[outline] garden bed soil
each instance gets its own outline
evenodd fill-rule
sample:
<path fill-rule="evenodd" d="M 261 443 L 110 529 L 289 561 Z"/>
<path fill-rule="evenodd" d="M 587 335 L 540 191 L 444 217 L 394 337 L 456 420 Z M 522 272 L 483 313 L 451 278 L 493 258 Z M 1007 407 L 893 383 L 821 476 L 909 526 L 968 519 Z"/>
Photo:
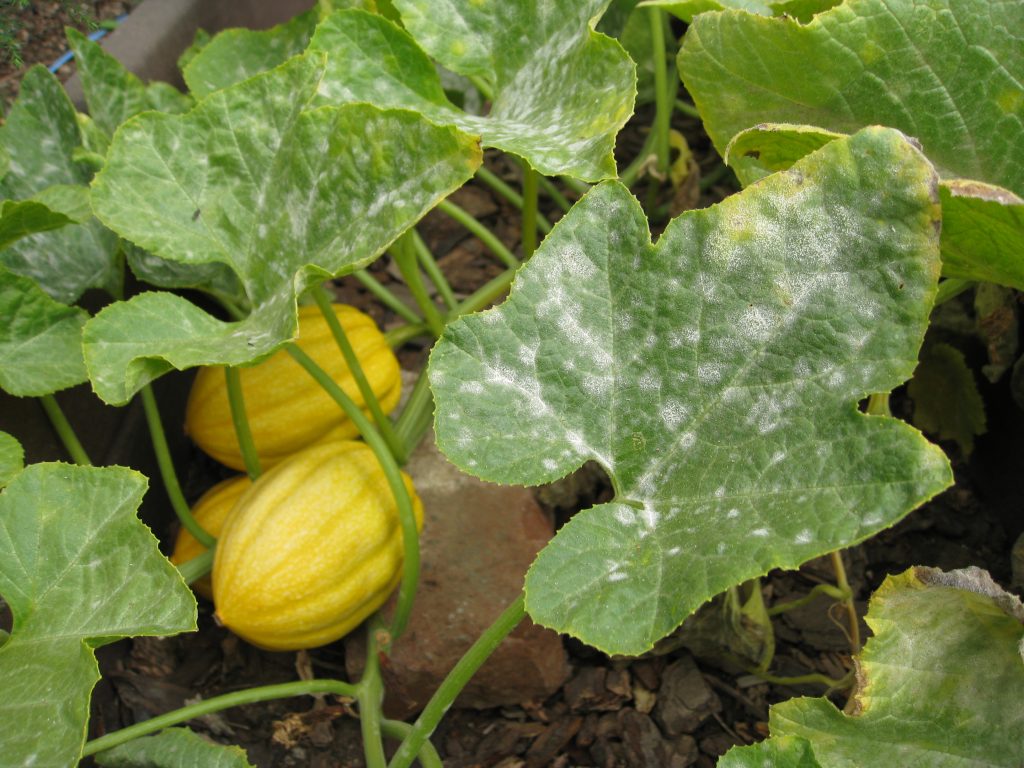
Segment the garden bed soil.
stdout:
<path fill-rule="evenodd" d="M 573 640 L 566 641 L 572 673 L 563 687 L 545 700 L 490 710 L 451 710 L 432 739 L 449 768 L 545 766 L 710 766 L 734 744 L 747 744 L 766 737 L 769 705 L 796 695 L 823 695 L 824 686 L 768 683 L 749 673 L 723 669 L 720 660 L 697 657 L 683 647 L 638 659 L 610 658 Z M 957 484 L 892 529 L 843 554 L 861 616 L 869 596 L 887 575 L 917 564 L 949 569 L 978 564 L 1008 587 L 1012 543 L 1024 528 L 1020 499 L 1024 498 L 1024 415 L 1011 401 L 1005 385 L 983 385 L 990 427 L 967 462 L 952 443 L 944 446 L 953 458 Z M 300 668 L 319 676 L 345 678 L 344 644 L 337 643 L 302 654 L 261 652 L 215 624 L 210 603 L 200 600 L 199 633 L 169 638 L 133 638 L 98 650 L 103 677 L 94 694 L 90 738 L 198 700 L 249 687 L 296 680 Z M 241 745 L 256 766 L 363 766 L 359 726 L 349 700 L 304 697 L 251 705 L 204 717 L 188 725 L 218 741 Z M 776 676 L 797 676 L 815 672 L 839 679 L 851 669 L 850 648 L 841 613 L 824 598 L 774 621 L 777 648 L 771 671 Z M 480 244 L 443 215 L 430 213 L 419 228 L 458 295 L 467 295 L 502 270 Z M 611 491 L 599 473 L 587 472 L 553 489 L 539 489 L 538 499 L 559 526 L 576 510 L 608 499 Z M 58 3 L 35 3 L 27 14 L 24 60 L 51 63 L 65 48 Z M 487 223 L 510 248 L 517 249 L 518 212 L 483 188 L 469 187 L 458 193 L 458 202 Z M 762 580 L 766 602 L 787 601 L 807 593 L 815 584 L 834 579 L 825 557 L 794 572 L 773 572 Z M 223 475 L 223 470 L 190 447 L 184 485 L 191 500 Z M 335 285 L 338 299 L 366 310 L 385 328 L 397 321 L 355 281 L 347 278 Z M 720 162 L 696 121 L 678 116 L 676 127 L 684 132 L 704 173 Z M 411 344 L 399 353 L 404 369 L 417 370 L 425 361 L 427 346 Z M 385 258 L 372 266 L 375 276 L 399 294 L 404 288 Z M 732 191 L 724 181 L 688 201 L 691 207 L 712 204 Z M 118 16 L 130 3 L 101 1 L 88 4 L 99 20 Z M 626 128 L 619 141 L 627 157 L 642 144 L 642 129 Z M 490 168 L 515 183 L 516 168 L 504 158 L 488 154 Z M 174 532 L 169 512 L 154 526 L 167 551 Z M 0 87 L 6 99 L 15 92 L 18 74 L 0 68 Z M 898 391 L 893 400 L 895 415 L 906 417 L 909 405 Z M 845 691 L 829 694 L 838 707 L 845 703 Z M 642 113 L 634 125 L 650 124 Z M 679 208 L 680 200 L 661 202 Z"/>

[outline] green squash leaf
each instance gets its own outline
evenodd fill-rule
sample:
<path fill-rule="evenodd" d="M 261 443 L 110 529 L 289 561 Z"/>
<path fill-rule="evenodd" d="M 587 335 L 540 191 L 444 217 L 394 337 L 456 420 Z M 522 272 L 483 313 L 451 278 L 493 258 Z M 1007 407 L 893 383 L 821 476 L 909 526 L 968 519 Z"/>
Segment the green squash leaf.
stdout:
<path fill-rule="evenodd" d="M 901 0 L 852 0 L 816 17 L 810 25 L 734 12 L 701 15 L 689 28 L 677 61 L 681 75 L 703 116 L 708 133 L 721 153 L 740 132 L 761 124 L 800 124 L 845 134 L 876 124 L 895 127 L 918 140 L 948 187 L 944 199 L 944 274 L 1024 288 L 1024 217 L 1019 196 L 1024 194 L 1024 46 L 1015 31 L 1024 27 L 1024 4 L 983 0 L 940 0 L 924 3 Z M 757 177 L 759 163 L 739 158 L 732 164 L 745 184 Z M 766 147 L 756 147 L 763 165 Z"/>
<path fill-rule="evenodd" d="M 0 144 L 9 156 L 9 170 L 0 180 L 0 198 L 15 201 L 32 199 L 53 185 L 85 185 L 90 176 L 73 162 L 72 155 L 81 142 L 73 107 L 59 82 L 41 65 L 30 69 L 22 81 L 19 97 L 8 114 L 6 124 L 0 128 Z M 119 288 L 123 272 L 116 257 L 117 238 L 92 218 L 86 223 L 33 234 L 22 238 L 0 252 L 0 264 L 17 273 L 32 278 L 55 299 L 67 303 L 74 302 L 87 288 L 102 288 L 114 294 Z"/>
<path fill-rule="evenodd" d="M 108 306 L 88 323 L 83 336 L 86 363 L 97 395 L 113 404 L 125 403 L 141 386 L 167 370 L 207 364 L 243 364 L 270 353 L 296 333 L 296 296 L 313 283 L 366 265 L 421 216 L 470 177 L 482 159 L 475 139 L 452 128 L 435 126 L 410 111 L 385 111 L 363 104 L 305 110 L 316 91 L 323 70 L 319 56 L 297 57 L 280 68 L 211 94 L 185 116 L 146 113 L 129 121 L 115 134 L 106 165 L 93 184 L 93 204 L 98 216 L 116 232 L 159 258 L 187 265 L 223 264 L 238 276 L 253 312 L 241 322 L 222 322 L 179 296 L 151 292 Z"/>
<path fill-rule="evenodd" d="M 144 476 L 125 468 L 95 468 L 53 463 L 31 465 L 17 474 L 0 496 L 0 591 L 15 616 L 12 633 L 0 649 L 0 722 L 19 724 L 0 729 L 0 753 L 10 765 L 76 765 L 85 737 L 91 691 L 99 675 L 93 648 L 127 636 L 172 634 L 195 629 L 196 603 L 177 570 L 159 553 L 156 539 L 134 514 L 147 485 Z"/>
<path fill-rule="evenodd" d="M 718 768 L 770 768 L 824 768 L 815 757 L 811 743 L 802 737 L 788 736 L 774 737 L 769 741 L 756 744 L 743 748 L 734 748 L 719 761 Z"/>
<path fill-rule="evenodd" d="M 509 299 L 498 309 L 452 323 L 432 353 L 429 372 L 437 404 L 437 443 L 456 465 L 487 480 L 536 485 L 562 476 L 592 458 L 612 477 L 616 499 L 576 515 L 541 553 L 526 578 L 526 605 L 534 620 L 612 653 L 641 654 L 714 594 L 775 567 L 789 567 L 866 538 L 891 524 L 952 482 L 943 454 L 901 421 L 863 416 L 855 405 L 866 393 L 889 390 L 911 376 L 936 289 L 938 209 L 931 166 L 897 131 L 868 128 L 849 139 L 840 140 L 711 209 L 683 213 L 653 246 L 638 202 L 617 182 L 598 186 L 566 215 L 519 274 Z"/>
<path fill-rule="evenodd" d="M 887 579 L 872 598 L 866 620 L 874 633 L 858 659 L 859 683 L 845 714 L 824 699 L 800 698 L 773 705 L 770 717 L 771 739 L 758 747 L 733 749 L 719 764 L 722 768 L 774 765 L 778 737 L 805 738 L 818 764 L 826 768 L 889 768 L 893 766 L 927 766 L 931 768 L 972 768 L 980 765 L 1016 768 L 1024 762 L 1024 707 L 1020 707 L 1024 688 L 1024 609 L 1018 599 L 999 588 L 983 570 L 973 568 L 947 573 L 934 569 L 917 567 Z"/>
<path fill-rule="evenodd" d="M 908 387 L 908 393 L 914 404 L 912 423 L 925 432 L 937 435 L 940 440 L 955 440 L 966 457 L 973 451 L 974 438 L 987 430 L 984 406 L 973 375 L 960 351 L 949 345 L 940 343 L 927 346 L 921 356 L 920 362 Z"/>
<path fill-rule="evenodd" d="M 17 439 L 5 432 L 0 432 L 0 488 L 5 487 L 15 475 L 21 471 L 24 465 L 24 451 Z"/>
<path fill-rule="evenodd" d="M 292 57 L 302 53 L 308 45 L 319 18 L 318 9 L 312 9 L 270 29 L 262 30 L 235 28 L 224 30 L 206 42 L 190 57 L 182 68 L 183 77 L 190 92 L 196 99 L 201 99 L 217 90 L 233 85 L 256 75 L 273 69 Z"/>
<path fill-rule="evenodd" d="M 123 245 L 130 269 L 137 278 L 156 287 L 171 289 L 188 288 L 202 290 L 219 299 L 225 299 L 240 307 L 246 307 L 248 303 L 242 283 L 234 272 L 226 265 L 215 262 L 204 264 L 185 264 L 160 258 L 151 254 L 129 242 L 125 241 Z"/>
<path fill-rule="evenodd" d="M 209 768 L 253 768 L 242 747 L 216 744 L 186 728 L 170 728 L 156 735 L 140 738 L 106 751 L 97 753 L 95 757 L 96 763 L 104 768 Z"/>
<path fill-rule="evenodd" d="M 659 7 L 689 24 L 698 13 L 728 10 L 738 10 L 765 16 L 780 16 L 785 15 L 804 23 L 809 22 L 815 15 L 838 5 L 841 0 L 666 0 L 645 0 L 640 7 Z"/>
<path fill-rule="evenodd" d="M 991 282 L 1024 289 L 1024 200 L 1007 190 L 997 186 L 961 179 L 950 179 L 939 182 L 943 212 L 942 241 L 943 276 Z M 843 135 L 814 127 L 783 124 L 763 124 L 736 134 L 726 149 L 726 158 L 744 184 L 750 184 L 770 173 L 790 167 L 798 159 Z"/>
<path fill-rule="evenodd" d="M 0 268 L 0 316 L 5 320 L 0 325 L 0 389 L 16 396 L 41 396 L 81 383 L 87 379 L 82 350 L 82 329 L 89 315 L 83 310 L 54 301 L 31 280 Z"/>
<path fill-rule="evenodd" d="M 66 31 L 68 42 L 75 57 L 84 95 L 92 120 L 108 137 L 126 120 L 144 111 L 152 109 L 174 113 L 186 112 L 192 105 L 194 100 L 165 83 L 155 83 L 148 87 L 135 75 L 129 71 L 114 57 L 102 49 L 100 45 L 70 26 Z"/>
<path fill-rule="evenodd" d="M 328 54 L 328 70 L 320 91 L 327 103 L 368 102 L 381 106 L 414 109 L 435 122 L 456 124 L 460 129 L 481 136 L 484 146 L 496 147 L 523 157 L 543 175 L 569 174 L 585 180 L 597 180 L 617 175 L 612 151 L 616 134 L 632 112 L 636 89 L 635 67 L 618 42 L 592 30 L 610 0 L 558 0 L 540 5 L 515 3 L 480 3 L 473 0 L 450 0 L 441 5 L 425 0 L 395 0 L 408 32 L 379 16 L 359 11 L 334 13 L 320 24 L 309 48 Z M 462 112 L 448 102 L 430 55 L 452 72 L 484 80 L 494 89 L 490 113 L 483 117 Z"/>

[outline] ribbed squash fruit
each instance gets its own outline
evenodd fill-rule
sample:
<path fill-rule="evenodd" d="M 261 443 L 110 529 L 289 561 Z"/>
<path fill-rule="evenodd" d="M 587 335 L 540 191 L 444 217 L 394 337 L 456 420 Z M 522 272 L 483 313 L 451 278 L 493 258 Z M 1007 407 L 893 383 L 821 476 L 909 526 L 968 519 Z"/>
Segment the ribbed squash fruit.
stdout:
<path fill-rule="evenodd" d="M 223 481 L 215 485 L 202 495 L 191 510 L 193 516 L 203 529 L 216 538 L 220 536 L 226 519 L 241 495 L 252 485 L 247 475 L 240 475 Z M 183 525 L 178 532 L 170 561 L 177 565 L 188 561 L 204 553 L 206 549 Z M 212 599 L 212 583 L 209 576 L 205 576 L 190 584 L 195 591 L 208 599 Z"/>
<path fill-rule="evenodd" d="M 396 504 L 374 452 L 361 441 L 335 441 L 296 453 L 261 476 L 239 500 L 220 535 L 214 561 L 213 588 L 217 619 L 245 640 L 268 650 L 294 650 L 319 646 L 344 636 L 384 603 L 400 582 L 403 558 L 402 534 Z M 422 528 L 422 505 L 405 473 L 402 477 L 412 498 L 418 529 Z"/>
<path fill-rule="evenodd" d="M 359 432 L 325 390 L 282 349 L 258 365 L 239 369 L 248 419 L 261 464 L 265 470 L 289 455 L 310 445 L 353 437 Z M 203 451 L 227 466 L 240 470 L 245 468 L 232 421 L 223 366 L 200 368 L 194 381 L 186 407 L 185 430 Z M 399 364 L 383 335 L 369 316 L 349 306 L 334 304 L 334 310 L 385 413 L 390 413 L 398 403 L 401 389 Z M 296 343 L 361 407 L 365 403 L 324 318 L 316 306 L 304 306 L 299 309 L 299 333 Z"/>

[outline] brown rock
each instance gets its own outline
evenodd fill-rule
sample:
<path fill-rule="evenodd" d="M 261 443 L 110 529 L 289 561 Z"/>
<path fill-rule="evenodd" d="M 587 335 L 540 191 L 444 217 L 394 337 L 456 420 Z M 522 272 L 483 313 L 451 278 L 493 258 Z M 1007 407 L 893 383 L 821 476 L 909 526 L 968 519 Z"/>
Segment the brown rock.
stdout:
<path fill-rule="evenodd" d="M 552 524 L 527 489 L 487 484 L 460 472 L 439 453 L 429 435 L 406 466 L 424 506 L 424 528 L 421 540 L 421 577 L 415 605 L 406 633 L 396 641 L 383 670 L 386 692 L 384 710 L 388 717 L 404 718 L 421 710 L 443 678 L 475 640 L 521 592 L 525 573 L 535 556 L 553 535 Z M 535 625 L 527 619 L 504 641 L 473 678 L 456 701 L 456 706 L 486 708 L 544 698 L 557 690 L 570 673 L 559 635 Z M 346 665 L 350 675 L 359 676 L 364 663 L 364 634 L 356 631 L 346 642 Z"/>
<path fill-rule="evenodd" d="M 654 718 L 668 736 L 678 736 L 684 733 L 692 733 L 710 714 L 721 711 L 721 703 L 717 696 L 708 685 L 691 657 L 683 656 L 664 671 L 657 702 L 654 708 Z"/>

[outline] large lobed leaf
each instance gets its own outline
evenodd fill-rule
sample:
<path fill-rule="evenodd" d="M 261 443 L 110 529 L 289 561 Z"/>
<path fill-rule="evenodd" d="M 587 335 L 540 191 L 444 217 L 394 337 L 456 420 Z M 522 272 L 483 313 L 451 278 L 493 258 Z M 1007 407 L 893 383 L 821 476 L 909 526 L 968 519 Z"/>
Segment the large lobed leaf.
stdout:
<path fill-rule="evenodd" d="M 510 297 L 500 308 L 451 324 L 430 358 L 438 443 L 453 462 L 474 475 L 505 483 L 537 484 L 558 478 L 590 459 L 600 461 L 614 483 L 616 499 L 575 516 L 539 556 L 526 578 L 527 608 L 536 621 L 614 653 L 642 653 L 717 592 L 776 567 L 788 567 L 869 537 L 951 483 L 950 469 L 942 453 L 901 421 L 863 416 L 855 405 L 867 392 L 888 391 L 911 376 L 936 286 L 938 205 L 932 168 L 898 131 L 868 129 L 824 148 L 712 209 L 687 213 L 674 220 L 654 247 L 640 205 L 617 182 L 598 186 L 567 214 L 518 276 Z"/>
<path fill-rule="evenodd" d="M 974 568 L 946 573 L 930 568 L 913 568 L 898 576 L 889 576 L 872 598 L 866 620 L 874 632 L 858 660 L 858 685 L 844 714 L 825 699 L 800 698 L 773 705 L 770 716 L 771 738 L 759 745 L 731 750 L 720 762 L 721 768 L 761 768 L 766 765 L 801 768 L 888 768 L 892 766 L 920 766 L 930 768 L 971 768 L 982 765 L 1017 768 L 1024 763 L 1024 658 L 1024 609 L 1018 599 L 1000 589 L 984 571 Z"/>
<path fill-rule="evenodd" d="M 474 0 L 448 0 L 440 4 L 424 0 L 395 0 L 406 29 L 373 14 L 352 10 L 335 13 L 320 24 L 309 48 L 328 54 L 328 69 L 320 93 L 329 102 L 364 101 L 386 107 L 411 108 L 438 122 L 455 124 L 463 130 L 481 136 L 483 144 L 517 154 L 545 175 L 565 173 L 590 181 L 617 175 L 612 152 L 616 135 L 631 114 L 636 91 L 635 67 L 618 42 L 592 30 L 611 0 L 545 0 L 533 3 L 481 3 Z M 465 113 L 448 102 L 430 56 L 457 74 L 480 78 L 493 87 L 493 102 L 487 117 Z"/>
<path fill-rule="evenodd" d="M 851 133 L 872 123 L 895 127 L 919 140 L 944 181 L 944 274 L 1024 287 L 1024 146 L 1024 3 L 1008 0 L 851 0 L 803 25 L 791 19 L 770 19 L 736 11 L 700 15 L 689 29 L 678 59 L 680 73 L 704 118 L 706 127 L 720 153 L 743 130 L 763 123 L 815 125 L 833 132 Z M 764 172 L 765 162 L 733 151 L 732 164 L 741 178 L 748 182 Z M 772 151 L 770 131 L 762 131 L 746 142 L 751 155 Z"/>
<path fill-rule="evenodd" d="M 0 432 L 0 488 L 6 486 L 11 479 L 22 470 L 24 463 L 24 451 L 17 439 L 5 432 Z"/>
<path fill-rule="evenodd" d="M 0 200 L 25 201 L 43 196 L 54 185 L 81 186 L 88 183 L 90 175 L 73 161 L 74 150 L 82 144 L 74 109 L 59 81 L 41 65 L 30 69 L 22 81 L 19 96 L 0 131 L 0 147 L 10 159 L 6 174 L 0 175 Z M 37 231 L 13 242 L 0 252 L 0 265 L 34 280 L 55 299 L 67 303 L 74 302 L 87 288 L 102 288 L 112 293 L 119 291 L 122 269 L 116 257 L 118 238 L 90 217 L 88 221 L 48 231 Z"/>
<path fill-rule="evenodd" d="M 76 764 L 85 738 L 90 693 L 99 675 L 93 648 L 126 636 L 171 634 L 195 629 L 196 603 L 180 575 L 159 552 L 156 540 L 134 514 L 146 488 L 145 477 L 125 468 L 94 468 L 52 463 L 32 465 L 17 473 L 0 496 L 0 592 L 13 612 L 14 624 L 10 637 L 0 648 L 0 722 L 17 726 L 0 728 L 0 752 L 6 765 L 66 766 Z"/>
<path fill-rule="evenodd" d="M 87 324 L 84 335 L 86 364 L 96 392 L 109 403 L 124 403 L 141 386 L 169 369 L 208 364 L 241 364 L 269 353 L 296 333 L 295 297 L 313 282 L 352 271 L 366 264 L 427 211 L 471 176 L 482 159 L 476 140 L 454 128 L 435 126 L 412 112 L 383 110 L 364 104 L 308 109 L 324 70 L 321 57 L 310 55 L 293 59 L 280 68 L 211 94 L 185 116 L 146 113 L 129 121 L 115 134 L 106 165 L 93 184 L 93 203 L 98 216 L 115 231 L 156 256 L 189 265 L 223 264 L 236 274 L 253 309 L 245 321 L 223 323 L 182 298 L 166 293 L 147 293 L 106 308 Z"/>

